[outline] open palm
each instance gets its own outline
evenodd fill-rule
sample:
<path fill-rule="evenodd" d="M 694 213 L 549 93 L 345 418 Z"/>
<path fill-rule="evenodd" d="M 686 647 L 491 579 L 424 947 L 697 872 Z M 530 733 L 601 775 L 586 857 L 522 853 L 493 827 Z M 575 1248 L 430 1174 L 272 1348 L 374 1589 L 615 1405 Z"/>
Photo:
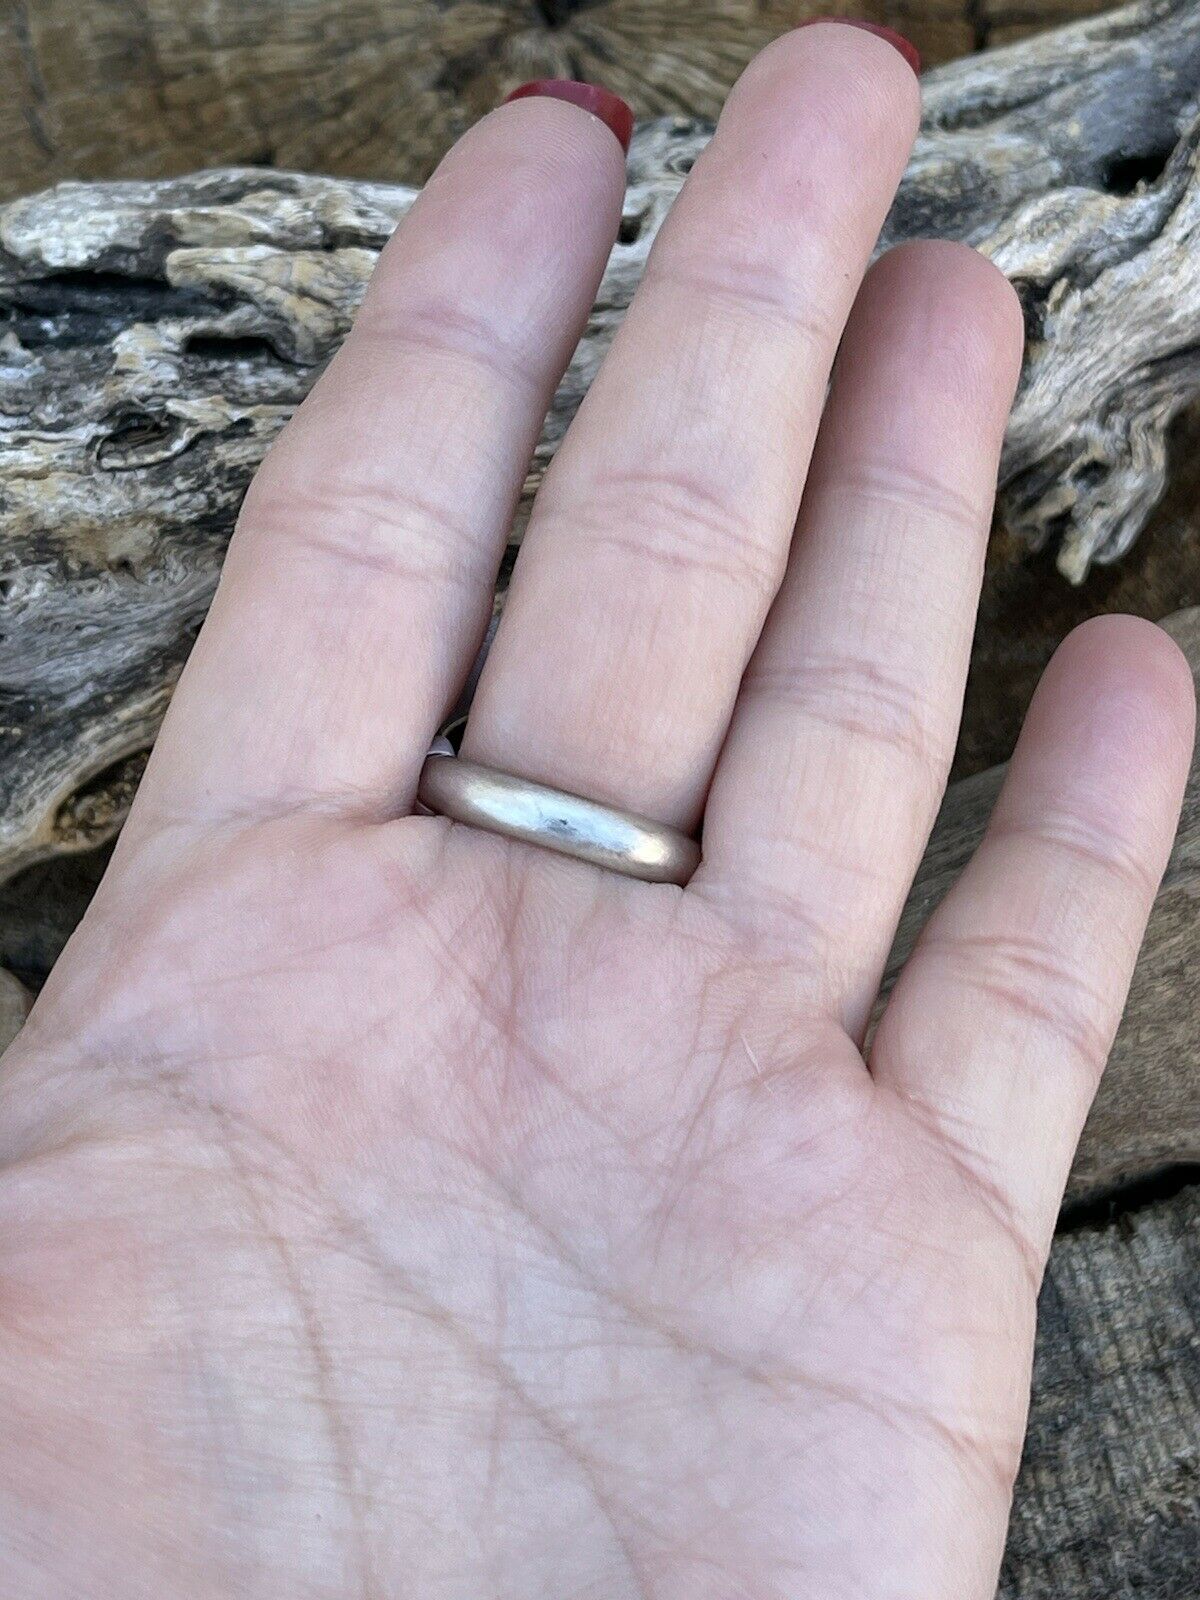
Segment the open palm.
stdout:
<path fill-rule="evenodd" d="M 781 39 L 749 69 L 663 231 L 635 303 L 541 494 L 465 737 L 476 759 L 703 832 L 704 861 L 688 889 L 648 885 L 411 811 L 422 757 L 479 647 L 504 537 L 541 418 L 585 316 L 619 217 L 621 154 L 601 120 L 555 97 L 531 97 L 491 115 L 450 154 L 387 251 L 353 335 L 255 481 L 216 598 L 106 881 L 0 1077 L 0 1590 L 22 1596 L 651 1597 L 655 1600 L 989 1600 L 1023 1433 L 1036 1289 L 1071 1154 L 1106 1052 L 1171 835 L 1191 745 L 1191 677 L 1165 634 L 1125 618 L 1090 624 L 1063 647 L 1038 694 L 986 843 L 917 946 L 864 1060 L 862 1046 L 890 940 L 935 811 L 953 745 L 1002 428 L 1020 353 L 1020 313 L 1004 280 L 968 249 L 922 244 L 887 257 L 859 284 L 916 126 L 917 80 L 885 41 L 826 25 Z"/>

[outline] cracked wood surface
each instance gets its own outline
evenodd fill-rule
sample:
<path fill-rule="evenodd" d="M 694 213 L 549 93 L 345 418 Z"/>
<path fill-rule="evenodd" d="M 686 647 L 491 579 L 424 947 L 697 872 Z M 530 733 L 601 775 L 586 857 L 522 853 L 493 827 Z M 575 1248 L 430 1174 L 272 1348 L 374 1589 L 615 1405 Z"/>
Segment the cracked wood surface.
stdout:
<path fill-rule="evenodd" d="M 1147 1189 L 1112 1220 L 1099 1216 L 1073 1222 L 1055 1241 L 1040 1300 L 1029 1429 L 1014 1504 L 998 1600 L 1195 1600 L 1200 1588 L 1200 1186 L 1195 1181 L 1157 1195 Z"/>

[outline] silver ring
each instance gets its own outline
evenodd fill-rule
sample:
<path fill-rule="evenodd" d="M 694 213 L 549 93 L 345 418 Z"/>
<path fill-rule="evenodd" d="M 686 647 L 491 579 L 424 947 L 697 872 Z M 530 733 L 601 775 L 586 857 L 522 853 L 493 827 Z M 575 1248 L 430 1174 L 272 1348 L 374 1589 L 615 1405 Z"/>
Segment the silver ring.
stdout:
<path fill-rule="evenodd" d="M 670 826 L 433 749 L 427 757 L 419 779 L 418 800 L 427 810 L 494 833 L 548 849 L 644 881 L 685 885 L 701 860 L 698 842 Z"/>

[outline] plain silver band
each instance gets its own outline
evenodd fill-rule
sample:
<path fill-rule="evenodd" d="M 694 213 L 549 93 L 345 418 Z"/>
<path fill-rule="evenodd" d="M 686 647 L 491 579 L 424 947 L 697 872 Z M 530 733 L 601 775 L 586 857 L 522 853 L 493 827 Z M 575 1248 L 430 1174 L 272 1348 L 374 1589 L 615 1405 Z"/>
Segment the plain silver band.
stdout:
<path fill-rule="evenodd" d="M 436 750 L 426 757 L 418 787 L 418 801 L 429 811 L 478 828 L 535 845 L 645 881 L 685 885 L 701 860 L 697 841 L 668 826 Z"/>

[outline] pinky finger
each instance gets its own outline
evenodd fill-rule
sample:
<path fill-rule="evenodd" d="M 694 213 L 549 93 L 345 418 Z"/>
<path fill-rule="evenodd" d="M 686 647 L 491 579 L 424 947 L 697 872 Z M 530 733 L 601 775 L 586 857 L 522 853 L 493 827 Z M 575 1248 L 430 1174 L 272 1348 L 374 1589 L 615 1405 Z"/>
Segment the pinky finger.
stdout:
<path fill-rule="evenodd" d="M 880 1087 L 897 1092 L 1030 1242 L 1040 1247 L 1048 1241 L 1078 1139 L 1119 1021 L 1146 921 L 1169 855 L 1189 766 L 1193 738 L 1194 690 L 1186 659 L 1162 630 L 1135 618 L 1106 616 L 1080 626 L 1060 648 L 1037 691 L 987 834 L 962 877 L 931 919 L 907 963 L 877 1031 L 870 1065 Z"/>

